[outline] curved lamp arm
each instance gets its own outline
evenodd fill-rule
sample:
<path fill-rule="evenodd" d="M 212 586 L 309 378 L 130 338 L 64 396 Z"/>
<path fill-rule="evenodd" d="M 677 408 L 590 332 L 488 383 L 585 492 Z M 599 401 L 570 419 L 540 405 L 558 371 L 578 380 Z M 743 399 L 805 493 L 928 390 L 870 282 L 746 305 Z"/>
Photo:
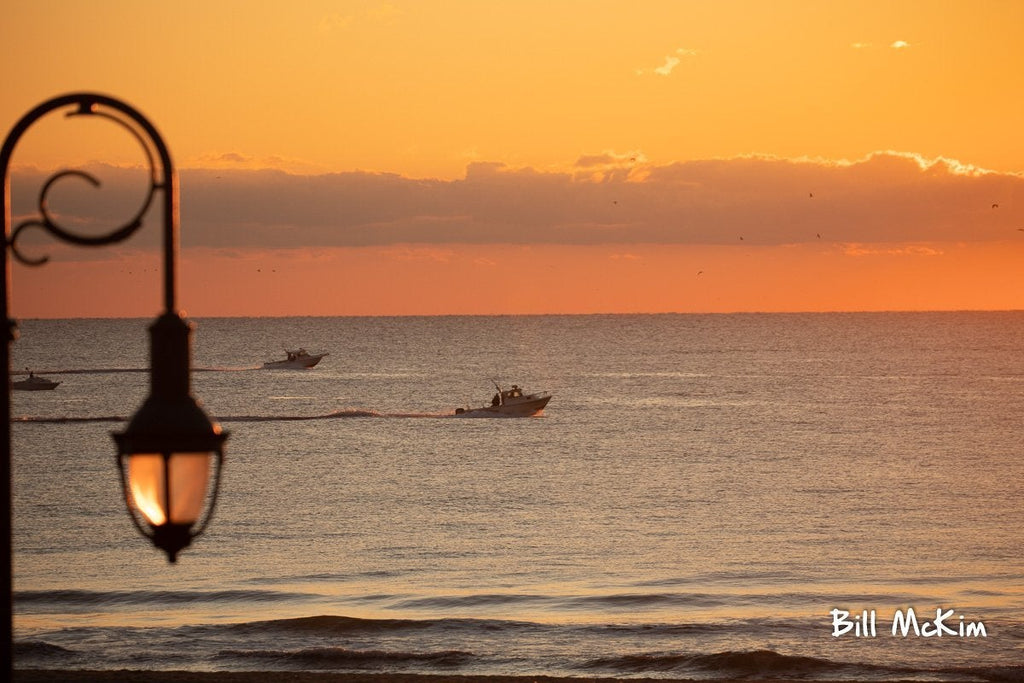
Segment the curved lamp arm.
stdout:
<path fill-rule="evenodd" d="M 83 246 L 102 246 L 125 240 L 141 227 L 142 218 L 153 202 L 157 192 L 162 192 L 164 272 L 164 296 L 165 312 L 176 312 L 176 258 L 178 247 L 179 217 L 179 187 L 177 175 L 167 147 L 157 130 L 142 114 L 128 104 L 108 96 L 94 93 L 75 93 L 57 97 L 43 103 L 27 113 L 15 124 L 0 150 L 0 173 L 3 179 L 3 193 L 2 202 L 5 244 L 19 261 L 28 265 L 39 265 L 46 262 L 46 258 L 32 259 L 23 255 L 17 248 L 17 239 L 28 227 L 40 227 L 59 240 Z M 47 195 L 56 182 L 76 176 L 98 187 L 100 181 L 84 171 L 61 171 L 52 176 L 41 189 L 38 205 L 39 215 L 14 227 L 11 223 L 10 184 L 10 163 L 15 147 L 28 128 L 42 117 L 54 111 L 70 108 L 66 116 L 95 116 L 111 120 L 126 129 L 141 145 L 150 166 L 150 186 L 140 209 L 122 226 L 99 236 L 81 235 L 61 225 L 47 209 Z M 6 272 L 1 287 L 0 306 L 5 320 L 9 303 L 10 273 Z"/>

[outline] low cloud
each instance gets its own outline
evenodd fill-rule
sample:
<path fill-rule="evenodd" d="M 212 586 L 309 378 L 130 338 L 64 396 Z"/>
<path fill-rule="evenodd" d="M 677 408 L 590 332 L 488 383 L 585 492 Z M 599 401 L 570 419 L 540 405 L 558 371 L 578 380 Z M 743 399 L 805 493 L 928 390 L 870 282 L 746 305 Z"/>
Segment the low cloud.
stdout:
<path fill-rule="evenodd" d="M 472 163 L 461 180 L 415 179 L 392 174 L 354 172 L 302 176 L 275 170 L 225 169 L 181 170 L 182 245 L 221 248 L 290 248 L 407 245 L 437 246 L 405 257 L 443 259 L 445 244 L 638 244 L 773 245 L 823 242 L 854 245 L 863 250 L 896 243 L 975 242 L 1024 239 L 1024 176 L 990 172 L 947 159 L 927 159 L 911 154 L 881 152 L 858 161 L 792 160 L 760 156 L 689 161 L 662 165 L 649 164 L 640 153 L 607 152 L 580 157 L 572 171 L 554 173 L 493 163 Z M 144 171 L 100 166 L 89 169 L 104 181 L 100 189 L 70 177 L 55 184 L 48 205 L 62 224 L 89 235 L 108 232 L 132 217 L 146 196 Z M 32 168 L 16 170 L 12 184 L 14 215 L 28 217 L 38 202 L 38 188 L 50 176 Z M 132 240 L 136 246 L 158 244 L 159 230 L 149 227 Z M 146 220 L 157 223 L 154 211 Z"/>

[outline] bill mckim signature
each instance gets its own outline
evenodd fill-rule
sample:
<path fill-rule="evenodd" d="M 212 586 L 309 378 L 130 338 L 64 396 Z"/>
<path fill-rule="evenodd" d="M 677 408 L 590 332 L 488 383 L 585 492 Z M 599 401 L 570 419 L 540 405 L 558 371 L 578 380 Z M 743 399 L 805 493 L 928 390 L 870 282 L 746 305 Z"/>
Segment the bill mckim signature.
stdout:
<path fill-rule="evenodd" d="M 955 609 L 936 608 L 934 620 L 930 618 L 930 612 L 919 615 L 912 606 L 905 610 L 897 609 L 892 617 L 890 633 L 894 637 L 925 637 L 986 638 L 988 634 L 985 625 L 982 621 L 967 621 L 962 613 L 957 615 Z M 878 636 L 878 615 L 876 609 L 864 610 L 853 616 L 850 611 L 835 608 L 830 611 L 832 618 L 832 636 L 837 638 L 846 636 L 874 638 Z"/>

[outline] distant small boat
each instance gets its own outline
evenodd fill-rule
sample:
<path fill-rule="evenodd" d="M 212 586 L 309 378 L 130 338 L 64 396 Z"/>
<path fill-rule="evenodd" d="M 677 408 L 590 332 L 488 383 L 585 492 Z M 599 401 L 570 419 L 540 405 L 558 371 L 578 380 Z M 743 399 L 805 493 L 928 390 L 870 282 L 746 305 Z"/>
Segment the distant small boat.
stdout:
<path fill-rule="evenodd" d="M 500 386 L 496 384 L 497 392 L 492 399 L 491 405 L 475 408 L 457 408 L 454 416 L 461 417 L 533 417 L 542 415 L 544 409 L 553 396 L 549 392 L 525 393 L 516 385 L 507 390 L 502 390 Z"/>
<path fill-rule="evenodd" d="M 318 364 L 318 362 L 329 353 L 311 354 L 303 348 L 292 350 L 286 350 L 286 358 L 281 360 L 271 361 L 265 362 L 263 366 L 266 369 L 306 369 L 311 368 Z"/>
<path fill-rule="evenodd" d="M 36 376 L 30 371 L 28 378 L 12 382 L 12 388 L 16 390 L 36 391 L 43 390 L 51 390 L 57 387 L 62 382 L 50 380 L 42 377 Z"/>

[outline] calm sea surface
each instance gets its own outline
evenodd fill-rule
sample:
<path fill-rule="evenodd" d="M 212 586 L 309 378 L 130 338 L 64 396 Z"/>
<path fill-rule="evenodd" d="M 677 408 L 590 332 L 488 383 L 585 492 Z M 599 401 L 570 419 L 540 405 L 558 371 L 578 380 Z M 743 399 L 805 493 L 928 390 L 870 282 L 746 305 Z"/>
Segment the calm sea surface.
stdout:
<path fill-rule="evenodd" d="M 1024 313 L 1001 313 L 212 319 L 194 321 L 194 392 L 231 433 L 219 507 L 207 532 L 172 566 L 135 531 L 123 508 L 110 432 L 122 429 L 148 390 L 148 320 L 24 321 L 13 364 L 63 382 L 51 392 L 14 392 L 15 664 L 18 668 L 391 671 L 444 673 L 715 678 L 733 676 L 948 680 L 1022 680 L 1024 656 Z M 543 417 L 507 420 L 456 420 L 454 408 L 489 403 L 493 380 L 555 394 Z M 313 371 L 271 371 L 260 368 L 288 346 L 331 352 Z M 876 613 L 876 637 L 837 636 L 832 610 Z M 892 635 L 893 617 L 912 608 L 923 634 Z"/>

